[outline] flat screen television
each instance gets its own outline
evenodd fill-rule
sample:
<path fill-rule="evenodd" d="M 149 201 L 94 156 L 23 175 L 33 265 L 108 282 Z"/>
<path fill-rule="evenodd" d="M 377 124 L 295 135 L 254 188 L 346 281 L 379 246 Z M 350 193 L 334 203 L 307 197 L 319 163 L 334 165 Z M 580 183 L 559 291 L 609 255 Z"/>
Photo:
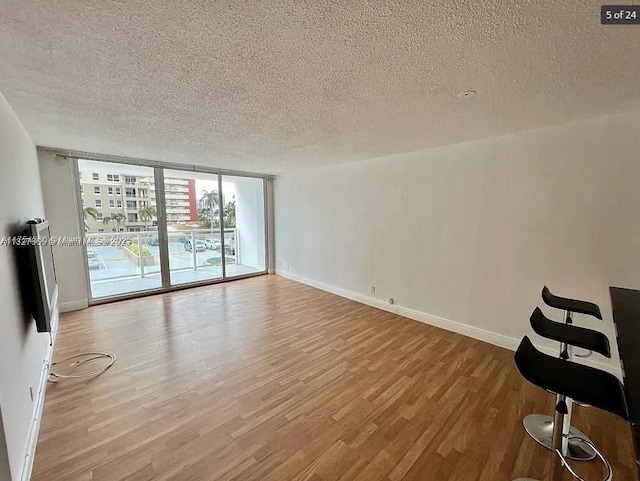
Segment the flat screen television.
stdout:
<path fill-rule="evenodd" d="M 49 222 L 42 219 L 28 220 L 28 231 L 32 241 L 30 247 L 30 267 L 34 290 L 34 295 L 32 301 L 32 314 L 36 322 L 37 332 L 51 332 L 51 323 L 57 304 L 58 290 L 49 226 Z"/>

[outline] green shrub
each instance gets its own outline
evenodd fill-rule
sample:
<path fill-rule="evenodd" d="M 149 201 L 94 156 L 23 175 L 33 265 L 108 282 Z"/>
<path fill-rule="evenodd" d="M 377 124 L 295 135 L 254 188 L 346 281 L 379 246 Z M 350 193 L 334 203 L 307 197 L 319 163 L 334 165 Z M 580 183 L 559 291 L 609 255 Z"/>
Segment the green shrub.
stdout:
<path fill-rule="evenodd" d="M 136 255 L 139 255 L 139 245 L 136 243 L 134 243 L 130 245 L 129 244 L 128 249 Z M 148 248 L 147 248 L 143 246 L 142 249 L 142 256 L 149 256 L 152 254 L 151 253 Z"/>

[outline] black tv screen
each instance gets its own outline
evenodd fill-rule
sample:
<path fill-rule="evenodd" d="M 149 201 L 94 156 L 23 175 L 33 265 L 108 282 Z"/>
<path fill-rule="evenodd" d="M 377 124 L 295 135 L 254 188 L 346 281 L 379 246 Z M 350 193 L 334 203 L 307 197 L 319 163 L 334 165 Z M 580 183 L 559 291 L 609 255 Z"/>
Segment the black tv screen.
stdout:
<path fill-rule="evenodd" d="M 32 240 L 30 260 L 34 291 L 32 310 L 38 332 L 51 332 L 51 321 L 56 308 L 58 292 L 54 261 L 49 226 L 49 221 L 38 219 L 27 222 Z"/>

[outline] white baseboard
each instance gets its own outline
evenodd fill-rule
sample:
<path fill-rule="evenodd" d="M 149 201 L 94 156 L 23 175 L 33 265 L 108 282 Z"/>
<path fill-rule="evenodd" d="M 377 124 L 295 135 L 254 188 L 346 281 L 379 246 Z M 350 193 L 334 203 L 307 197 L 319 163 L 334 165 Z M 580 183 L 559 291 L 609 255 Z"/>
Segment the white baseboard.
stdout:
<path fill-rule="evenodd" d="M 515 338 L 491 331 L 429 314 L 396 304 L 393 305 L 375 298 L 334 286 L 286 271 L 276 269 L 276 274 L 287 278 L 358 302 L 430 325 L 510 350 L 515 351 L 520 343 L 520 339 Z M 574 358 L 576 362 L 607 371 L 622 379 L 622 371 L 620 367 L 588 358 Z M 558 355 L 558 350 L 542 345 L 537 345 L 541 351 L 554 357 Z"/>
<path fill-rule="evenodd" d="M 74 301 L 64 302 L 59 304 L 59 309 L 60 313 L 62 313 L 79 310 L 84 309 L 88 307 L 88 299 L 82 299 Z"/>
<path fill-rule="evenodd" d="M 38 390 L 34 399 L 34 409 L 26 445 L 21 472 L 18 478 L 21 481 L 29 481 L 31 476 L 41 421 L 49 375 L 52 362 L 53 354 L 57 332 L 59 317 L 59 309 L 56 307 L 51 323 L 51 333 L 50 344 L 47 349 L 46 356 L 44 360 L 38 387 Z"/>

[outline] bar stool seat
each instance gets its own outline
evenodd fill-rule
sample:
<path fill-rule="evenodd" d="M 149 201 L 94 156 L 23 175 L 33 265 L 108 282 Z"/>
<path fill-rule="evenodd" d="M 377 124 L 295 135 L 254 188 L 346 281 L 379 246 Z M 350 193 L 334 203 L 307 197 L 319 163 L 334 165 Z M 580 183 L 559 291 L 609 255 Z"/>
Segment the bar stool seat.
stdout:
<path fill-rule="evenodd" d="M 545 303 L 551 307 L 557 308 L 569 312 L 579 313 L 589 315 L 595 317 L 600 320 L 602 320 L 602 316 L 598 305 L 591 302 L 561 297 L 552 294 L 546 286 L 544 286 L 542 292 L 542 297 Z"/>
<path fill-rule="evenodd" d="M 547 338 L 574 346 L 586 349 L 601 354 L 607 358 L 611 358 L 610 346 L 608 338 L 601 332 L 569 324 L 562 323 L 553 321 L 547 318 L 537 306 L 530 318 L 530 323 L 534 331 L 541 336 Z"/>
<path fill-rule="evenodd" d="M 583 479 L 572 469 L 561 449 L 562 443 L 564 418 L 567 413 L 566 397 L 614 413 L 629 422 L 629 414 L 624 389 L 618 378 L 611 374 L 591 367 L 567 361 L 544 354 L 535 348 L 526 335 L 521 342 L 514 357 L 517 368 L 524 378 L 541 388 L 559 395 L 555 410 L 553 434 L 553 462 L 559 462 L 577 479 Z M 569 440 L 587 444 L 604 464 L 607 472 L 604 481 L 611 481 L 613 476 L 611 466 L 590 440 L 568 434 Z M 553 464 L 551 479 L 554 481 L 560 480 L 562 474 L 558 465 Z M 515 481 L 536 481 L 531 478 L 520 478 Z"/>

